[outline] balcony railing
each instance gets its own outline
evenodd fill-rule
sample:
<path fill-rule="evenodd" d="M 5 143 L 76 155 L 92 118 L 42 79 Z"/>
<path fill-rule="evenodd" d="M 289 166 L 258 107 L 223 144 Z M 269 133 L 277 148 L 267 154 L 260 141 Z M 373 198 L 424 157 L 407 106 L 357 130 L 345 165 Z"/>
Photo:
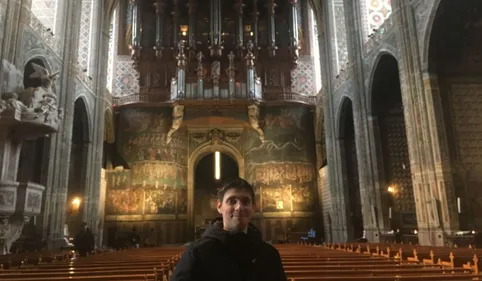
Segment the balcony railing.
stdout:
<path fill-rule="evenodd" d="M 213 97 L 212 95 L 200 97 L 196 96 L 188 96 L 190 97 L 180 96 L 177 98 L 171 98 L 171 92 L 167 91 L 158 91 L 147 93 L 134 94 L 126 96 L 113 98 L 113 106 L 120 106 L 132 104 L 154 103 L 175 102 L 184 102 L 195 101 L 207 104 L 211 102 L 240 102 L 254 100 L 262 102 L 291 102 L 302 103 L 312 105 L 316 104 L 317 96 L 307 96 L 296 93 L 288 92 L 264 92 L 261 99 L 251 98 L 243 96 L 238 96 L 220 95 L 217 97 Z"/>
<path fill-rule="evenodd" d="M 40 20 L 31 12 L 30 17 L 29 26 L 36 32 L 40 37 L 45 44 L 50 47 L 53 52 L 57 55 L 59 59 L 62 59 L 63 49 L 63 44 L 59 36 L 55 36 L 51 30 L 46 29 Z M 86 72 L 82 68 L 82 66 L 77 63 L 75 67 L 76 76 L 90 91 L 95 92 L 95 77 L 88 76 Z"/>

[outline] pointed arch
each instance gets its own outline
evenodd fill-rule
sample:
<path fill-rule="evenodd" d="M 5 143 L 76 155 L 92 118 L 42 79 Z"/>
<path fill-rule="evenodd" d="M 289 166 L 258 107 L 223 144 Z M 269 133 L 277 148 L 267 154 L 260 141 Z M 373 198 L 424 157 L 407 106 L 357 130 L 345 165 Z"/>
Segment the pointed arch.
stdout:
<path fill-rule="evenodd" d="M 77 124 L 81 124 L 81 129 L 82 137 L 83 142 L 90 142 L 92 138 L 91 129 L 92 125 L 90 113 L 90 108 L 89 103 L 85 95 L 81 95 L 75 100 L 74 109 L 74 129 L 76 124 L 75 121 L 80 122 Z"/>
<path fill-rule="evenodd" d="M 380 75 L 380 71 L 383 71 L 383 65 L 382 68 L 380 62 L 385 63 L 391 63 L 395 62 L 397 66 L 399 72 L 399 67 L 397 57 L 394 50 L 385 49 L 379 52 L 370 69 L 371 69 L 367 94 L 367 112 L 369 115 L 373 115 L 373 106 L 376 99 L 373 95 L 376 85 L 377 79 L 381 79 L 384 75 Z"/>
<path fill-rule="evenodd" d="M 104 141 L 112 145 L 115 141 L 115 129 L 114 116 L 111 108 L 106 108 L 104 112 Z"/>

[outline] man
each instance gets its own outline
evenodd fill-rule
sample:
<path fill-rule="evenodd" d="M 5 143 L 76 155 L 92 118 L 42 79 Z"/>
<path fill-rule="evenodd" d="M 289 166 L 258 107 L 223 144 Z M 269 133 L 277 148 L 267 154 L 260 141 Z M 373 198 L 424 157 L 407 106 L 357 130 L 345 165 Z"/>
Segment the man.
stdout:
<path fill-rule="evenodd" d="M 252 186 L 243 179 L 237 178 L 228 182 L 218 190 L 217 210 L 222 215 L 222 219 L 217 219 L 211 223 L 204 233 L 201 239 L 194 242 L 187 248 L 177 265 L 170 281 L 287 281 L 278 251 L 273 247 L 262 240 L 260 231 L 249 222 L 254 212 L 254 192 Z"/>
<path fill-rule="evenodd" d="M 79 254 L 79 256 L 84 257 L 94 249 L 94 245 L 95 241 L 94 237 L 91 231 L 87 226 L 87 223 L 83 222 L 81 225 L 81 229 L 79 233 L 75 236 L 74 241 L 75 248 Z"/>

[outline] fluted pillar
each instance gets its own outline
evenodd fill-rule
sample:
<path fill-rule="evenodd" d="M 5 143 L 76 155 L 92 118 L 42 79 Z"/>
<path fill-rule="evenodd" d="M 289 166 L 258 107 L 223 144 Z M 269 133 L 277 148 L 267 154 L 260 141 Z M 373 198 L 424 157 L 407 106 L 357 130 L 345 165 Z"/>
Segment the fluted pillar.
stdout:
<path fill-rule="evenodd" d="M 66 219 L 68 176 L 68 171 L 70 163 L 70 154 L 74 106 L 75 80 L 75 68 L 71 66 L 76 64 L 79 35 L 80 15 L 81 1 L 65 1 L 64 9 L 59 14 L 66 19 L 66 23 L 61 31 L 61 35 L 65 38 L 61 60 L 62 64 L 60 71 L 58 94 L 58 105 L 65 113 L 64 119 L 61 123 L 59 127 L 58 133 L 51 137 L 49 156 L 50 160 L 47 169 L 47 182 L 46 186 L 50 194 L 46 194 L 43 223 L 44 238 L 46 236 L 49 249 L 58 248 L 63 239 L 63 230 Z"/>
<path fill-rule="evenodd" d="M 400 43 L 400 58 L 402 96 L 407 124 L 407 138 L 409 142 L 411 162 L 415 163 L 412 168 L 414 192 L 416 204 L 419 244 L 424 245 L 441 246 L 445 245 L 445 235 L 459 229 L 459 223 L 456 205 L 454 188 L 451 175 L 447 169 L 450 165 L 447 153 L 448 149 L 443 124 L 442 106 L 436 77 L 427 74 L 423 75 L 418 45 L 413 43 L 417 41 L 417 32 L 414 11 L 411 3 L 407 0 L 394 0 L 392 3 L 394 22 L 397 29 L 397 38 Z"/>
<path fill-rule="evenodd" d="M 98 216 L 102 213 L 102 197 L 100 185 L 101 185 L 101 176 L 104 136 L 105 93 L 106 91 L 105 86 L 107 78 L 107 62 L 108 58 L 104 54 L 108 52 L 109 38 L 107 34 L 110 27 L 110 20 L 103 9 L 103 1 L 95 1 L 94 11 L 98 12 L 94 16 L 94 25 L 98 31 L 93 34 L 92 39 L 95 44 L 92 48 L 91 56 L 95 61 L 95 72 L 92 73 L 96 78 L 94 86 L 95 101 L 92 118 L 95 128 L 92 132 L 92 136 L 87 151 L 87 162 L 86 185 L 83 217 L 93 231 L 96 238 L 96 245 L 101 246 L 102 240 L 102 223 L 103 217 Z"/>

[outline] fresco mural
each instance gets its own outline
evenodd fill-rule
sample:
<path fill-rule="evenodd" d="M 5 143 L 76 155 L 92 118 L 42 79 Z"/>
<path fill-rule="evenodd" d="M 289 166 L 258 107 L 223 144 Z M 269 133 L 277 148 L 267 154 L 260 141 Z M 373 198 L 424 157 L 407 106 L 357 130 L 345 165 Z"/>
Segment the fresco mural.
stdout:
<path fill-rule="evenodd" d="M 145 207 L 145 212 L 148 214 L 174 214 L 176 210 L 177 193 L 175 189 L 166 185 L 163 187 L 156 189 L 146 190 Z"/>
<path fill-rule="evenodd" d="M 164 108 L 131 108 L 123 109 L 119 112 L 117 138 L 117 148 L 119 153 L 129 166 L 129 170 L 120 171 L 108 171 L 107 184 L 106 213 L 110 215 L 129 214 L 185 214 L 187 209 L 187 130 L 182 128 L 175 131 L 169 144 L 166 140 L 172 125 L 172 107 Z"/>
<path fill-rule="evenodd" d="M 108 189 L 108 187 L 106 198 L 106 214 L 111 215 L 143 214 L 142 213 L 143 190 L 139 188 Z"/>
<path fill-rule="evenodd" d="M 308 108 L 298 107 L 265 107 L 261 109 L 259 124 L 264 133 L 265 142 L 263 144 L 252 129 L 247 132 L 248 136 L 246 139 L 246 158 L 248 162 L 255 163 L 261 163 L 273 161 L 283 161 L 314 162 L 314 143 L 313 120 L 313 114 Z"/>
<path fill-rule="evenodd" d="M 122 189 L 130 187 L 131 179 L 131 174 L 130 170 L 114 170 L 107 173 L 106 174 L 107 182 L 107 186 L 111 188 Z"/>
<path fill-rule="evenodd" d="M 269 185 L 275 183 L 279 183 L 290 182 L 302 184 L 312 182 L 315 180 L 313 170 L 313 165 L 310 163 L 295 163 L 285 162 L 283 163 L 272 163 L 260 164 L 256 165 L 252 173 L 254 182 L 263 184 L 264 185 Z"/>
<path fill-rule="evenodd" d="M 292 211 L 291 188 L 291 185 L 280 185 L 276 187 L 261 187 L 261 210 L 264 212 L 288 211 Z"/>
<path fill-rule="evenodd" d="M 313 114 L 308 108 L 300 107 L 265 107 L 261 109 L 259 124 L 263 131 L 265 140 L 262 144 L 257 133 L 253 130 L 247 130 L 245 139 L 246 155 L 246 171 L 247 177 L 259 190 L 261 205 L 259 209 L 263 212 L 311 212 L 315 206 L 315 187 L 316 183 L 315 168 L 315 154 L 313 120 Z"/>

